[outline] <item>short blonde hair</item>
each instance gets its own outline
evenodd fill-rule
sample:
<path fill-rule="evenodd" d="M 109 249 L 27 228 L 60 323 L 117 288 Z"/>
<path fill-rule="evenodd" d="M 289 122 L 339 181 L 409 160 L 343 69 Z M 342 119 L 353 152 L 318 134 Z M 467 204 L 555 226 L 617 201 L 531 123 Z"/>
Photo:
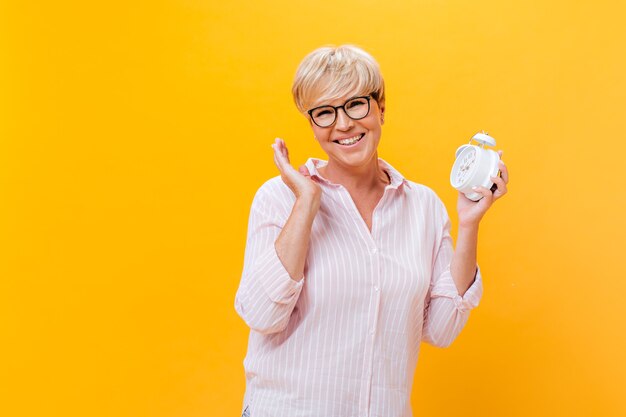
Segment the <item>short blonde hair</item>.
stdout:
<path fill-rule="evenodd" d="M 360 48 L 353 45 L 342 45 L 321 47 L 308 54 L 302 61 L 297 69 L 292 88 L 292 92 L 295 104 L 299 111 L 303 113 L 316 101 L 320 102 L 335 99 L 347 94 L 363 95 L 370 94 L 380 104 L 385 102 L 384 81 L 378 64 L 372 56 Z"/>

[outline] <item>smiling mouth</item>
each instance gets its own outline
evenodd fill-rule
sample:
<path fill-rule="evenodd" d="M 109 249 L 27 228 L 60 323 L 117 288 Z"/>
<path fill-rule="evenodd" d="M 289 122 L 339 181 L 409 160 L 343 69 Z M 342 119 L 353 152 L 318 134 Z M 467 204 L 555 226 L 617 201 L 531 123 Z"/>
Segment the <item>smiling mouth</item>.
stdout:
<path fill-rule="evenodd" d="M 348 146 L 356 144 L 358 142 L 364 137 L 365 133 L 362 133 L 362 134 L 354 136 L 354 137 L 340 140 L 336 140 L 332 142 L 345 146 Z"/>

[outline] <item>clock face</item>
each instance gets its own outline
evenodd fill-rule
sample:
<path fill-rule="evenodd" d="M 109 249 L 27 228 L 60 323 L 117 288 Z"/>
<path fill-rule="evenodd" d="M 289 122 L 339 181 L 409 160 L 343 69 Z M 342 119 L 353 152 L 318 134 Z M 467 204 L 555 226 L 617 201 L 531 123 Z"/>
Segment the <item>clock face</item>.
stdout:
<path fill-rule="evenodd" d="M 470 175 L 473 171 L 477 161 L 477 153 L 476 148 L 472 147 L 467 147 L 459 156 L 455 165 L 456 170 L 453 175 L 454 184 L 455 188 L 460 186 L 468 179 Z"/>

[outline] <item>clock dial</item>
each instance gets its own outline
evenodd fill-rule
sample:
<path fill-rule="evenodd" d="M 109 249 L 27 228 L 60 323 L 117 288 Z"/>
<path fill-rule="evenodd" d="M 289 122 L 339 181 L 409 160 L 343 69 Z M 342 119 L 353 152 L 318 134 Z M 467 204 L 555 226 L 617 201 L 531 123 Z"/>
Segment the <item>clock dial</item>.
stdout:
<path fill-rule="evenodd" d="M 467 148 L 459 157 L 458 164 L 456 172 L 455 181 L 455 186 L 459 186 L 467 180 L 474 167 L 476 163 L 476 156 L 477 156 L 475 148 Z"/>

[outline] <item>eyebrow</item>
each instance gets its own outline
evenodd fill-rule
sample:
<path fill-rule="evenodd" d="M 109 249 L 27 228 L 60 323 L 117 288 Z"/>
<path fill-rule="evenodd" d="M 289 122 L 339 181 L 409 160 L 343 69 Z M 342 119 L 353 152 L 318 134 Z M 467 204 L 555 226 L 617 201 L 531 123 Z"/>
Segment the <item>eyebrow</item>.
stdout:
<path fill-rule="evenodd" d="M 351 96 L 345 100 L 339 105 L 344 105 L 346 102 L 358 97 L 364 97 L 367 95 L 365 94 L 356 94 Z M 308 109 L 310 110 L 321 107 L 327 107 L 325 106 L 332 107 L 336 107 L 331 104 L 325 103 L 327 104 L 322 103 L 322 104 L 313 105 Z M 339 100 L 339 98 L 336 99 Z M 329 99 L 332 100 L 334 99 Z"/>

